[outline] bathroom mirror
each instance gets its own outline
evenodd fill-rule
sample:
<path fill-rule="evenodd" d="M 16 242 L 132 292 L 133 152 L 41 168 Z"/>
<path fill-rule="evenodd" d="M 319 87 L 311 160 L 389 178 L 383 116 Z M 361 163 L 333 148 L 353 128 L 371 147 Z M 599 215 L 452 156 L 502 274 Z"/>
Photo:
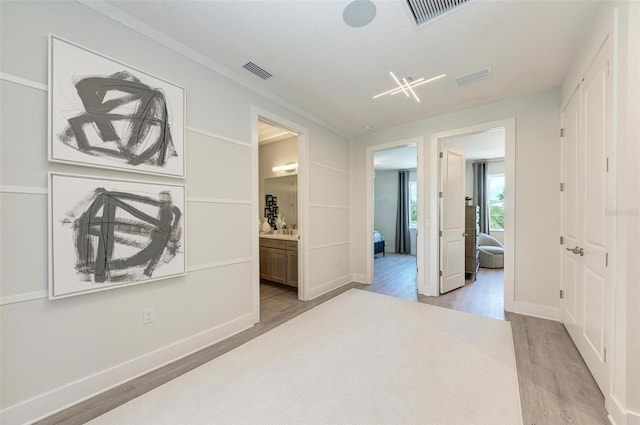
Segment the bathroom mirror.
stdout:
<path fill-rule="evenodd" d="M 278 208 L 278 212 L 284 217 L 287 228 L 292 229 L 294 224 L 297 225 L 297 175 L 290 175 L 286 176 L 267 178 L 264 179 L 264 192 L 265 196 L 270 195 L 276 199 L 276 204 Z"/>

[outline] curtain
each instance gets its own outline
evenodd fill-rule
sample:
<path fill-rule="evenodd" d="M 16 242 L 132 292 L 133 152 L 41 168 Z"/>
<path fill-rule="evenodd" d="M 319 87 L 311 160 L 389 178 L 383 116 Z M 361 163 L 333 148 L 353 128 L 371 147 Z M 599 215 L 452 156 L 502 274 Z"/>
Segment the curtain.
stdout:
<path fill-rule="evenodd" d="M 487 164 L 486 160 L 481 162 L 475 162 L 472 164 L 473 174 L 473 204 L 480 207 L 479 210 L 479 229 L 481 233 L 489 234 L 489 214 L 487 168 Z"/>
<path fill-rule="evenodd" d="M 396 253 L 405 254 L 411 254 L 410 242 L 409 221 L 410 208 L 409 193 L 409 187 L 408 183 L 409 179 L 409 171 L 398 171 L 398 198 L 396 222 L 395 249 Z"/>

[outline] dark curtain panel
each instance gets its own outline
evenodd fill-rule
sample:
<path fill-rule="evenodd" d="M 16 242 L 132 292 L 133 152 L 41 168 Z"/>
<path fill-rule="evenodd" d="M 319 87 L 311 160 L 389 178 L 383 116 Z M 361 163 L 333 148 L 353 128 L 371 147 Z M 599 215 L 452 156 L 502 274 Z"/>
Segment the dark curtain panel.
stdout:
<path fill-rule="evenodd" d="M 409 171 L 399 171 L 398 176 L 398 198 L 396 224 L 395 247 L 396 253 L 405 254 L 411 254 L 410 241 L 409 222 L 410 218 L 409 216 L 410 212 L 409 189 L 408 185 L 409 177 Z"/>
<path fill-rule="evenodd" d="M 489 214 L 488 195 L 487 166 L 487 161 L 483 162 L 475 162 L 472 164 L 473 170 L 473 204 L 479 206 L 480 232 L 482 233 L 489 234 Z"/>

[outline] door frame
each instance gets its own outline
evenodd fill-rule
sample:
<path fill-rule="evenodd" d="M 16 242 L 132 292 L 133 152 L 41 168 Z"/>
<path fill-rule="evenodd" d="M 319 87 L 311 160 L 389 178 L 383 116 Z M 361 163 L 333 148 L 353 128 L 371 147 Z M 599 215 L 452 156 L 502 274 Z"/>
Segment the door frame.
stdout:
<path fill-rule="evenodd" d="M 298 191 L 298 226 L 300 230 L 298 244 L 298 299 L 306 302 L 309 298 L 309 248 L 308 244 L 309 224 L 308 220 L 309 214 L 309 129 L 297 123 L 254 105 L 250 105 L 251 147 L 251 163 L 252 177 L 251 182 L 252 202 L 251 206 L 253 211 L 251 215 L 252 219 L 248 225 L 256 230 L 252 240 L 252 252 L 253 266 L 251 275 L 252 287 L 254 323 L 258 323 L 260 319 L 260 286 L 259 263 L 259 236 L 257 224 L 260 217 L 259 204 L 259 154 L 258 131 L 258 120 L 262 118 L 279 126 L 297 133 Z"/>
<path fill-rule="evenodd" d="M 430 183 L 428 189 L 428 195 L 430 202 L 429 214 L 430 230 L 427 236 L 430 248 L 429 265 L 429 278 L 426 284 L 429 291 L 427 295 L 439 296 L 439 225 L 439 209 L 438 186 L 440 172 L 439 167 L 439 155 L 440 139 L 468 134 L 477 133 L 500 127 L 505 128 L 505 191 L 507 195 L 505 201 L 505 218 L 504 241 L 505 248 L 504 259 L 504 308 L 508 311 L 513 311 L 515 304 L 515 237 L 516 209 L 515 211 L 516 191 L 515 161 L 516 155 L 516 117 L 512 117 L 499 120 L 458 128 L 432 134 L 429 152 Z"/>
<path fill-rule="evenodd" d="M 423 229 L 424 217 L 424 199 L 423 195 L 424 191 L 424 138 L 419 136 L 366 147 L 366 226 L 367 231 L 366 238 L 366 284 L 372 284 L 374 277 L 373 244 L 373 237 L 374 225 L 373 221 L 374 199 L 374 153 L 380 151 L 404 147 L 416 144 L 417 150 L 416 179 L 418 194 L 417 217 L 416 229 L 417 233 L 416 240 L 416 265 L 417 269 L 416 278 L 416 286 L 418 293 L 425 294 L 426 288 L 424 282 L 425 272 L 419 272 L 425 270 L 424 262 L 425 257 Z"/>

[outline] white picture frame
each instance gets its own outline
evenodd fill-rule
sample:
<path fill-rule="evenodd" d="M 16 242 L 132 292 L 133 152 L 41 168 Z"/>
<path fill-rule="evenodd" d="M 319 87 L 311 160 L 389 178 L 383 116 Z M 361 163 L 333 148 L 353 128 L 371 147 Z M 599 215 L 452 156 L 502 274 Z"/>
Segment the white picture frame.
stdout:
<path fill-rule="evenodd" d="M 185 178 L 186 146 L 185 89 L 174 84 L 49 33 L 48 106 L 49 110 L 48 149 L 48 161 L 84 166 L 114 169 L 181 178 Z"/>
<path fill-rule="evenodd" d="M 71 174 L 49 172 L 48 178 L 49 264 L 49 299 L 57 299 L 186 275 L 186 188 L 181 184 L 154 183 Z"/>

